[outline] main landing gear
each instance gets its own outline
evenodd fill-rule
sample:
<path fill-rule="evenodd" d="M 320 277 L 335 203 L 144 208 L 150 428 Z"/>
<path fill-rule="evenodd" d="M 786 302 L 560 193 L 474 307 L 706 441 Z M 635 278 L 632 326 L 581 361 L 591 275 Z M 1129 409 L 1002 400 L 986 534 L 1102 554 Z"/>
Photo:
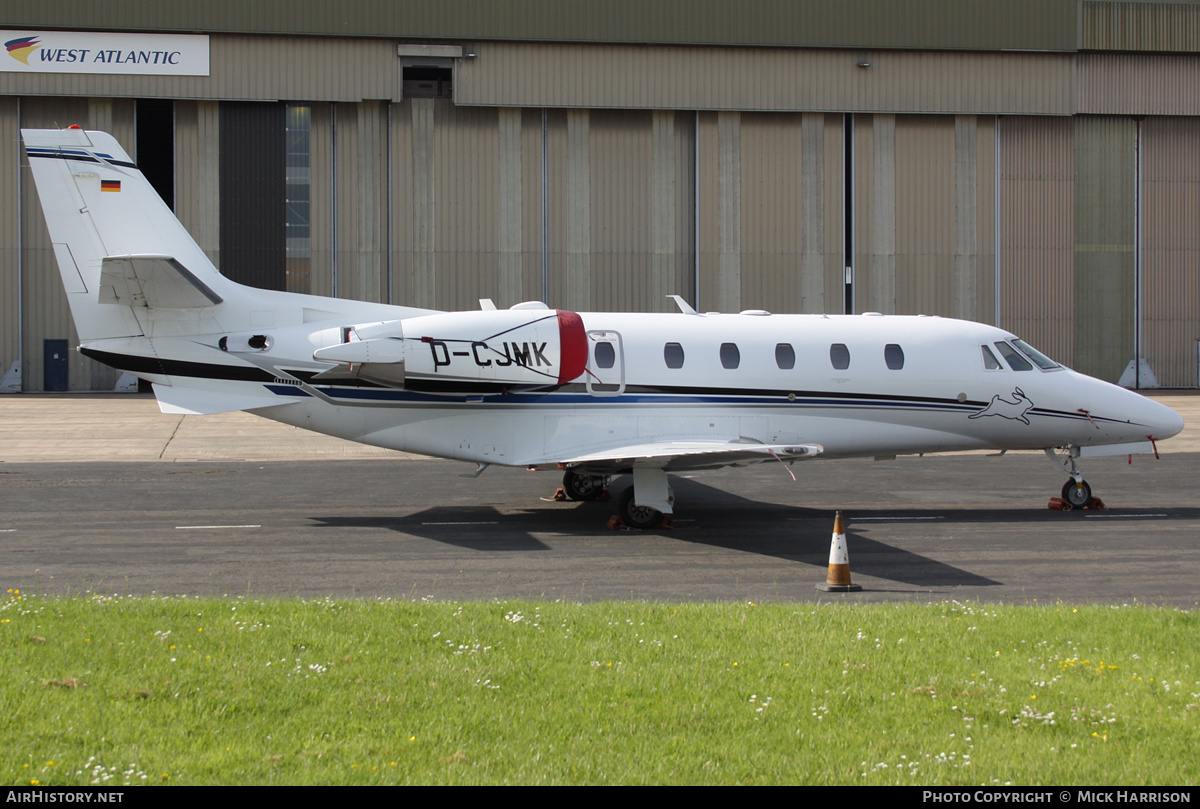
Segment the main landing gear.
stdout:
<path fill-rule="evenodd" d="M 620 516 L 626 525 L 632 528 L 643 529 L 652 529 L 663 526 L 664 517 L 663 513 L 649 506 L 640 506 L 634 503 L 634 488 L 629 486 L 620 496 L 618 503 Z"/>
<path fill-rule="evenodd" d="M 618 502 L 620 518 L 631 528 L 649 529 L 672 526 L 672 521 L 674 498 L 673 492 L 668 485 L 666 472 L 660 468 L 641 468 L 635 467 L 633 471 L 633 484 L 622 493 Z"/>
<path fill-rule="evenodd" d="M 633 484 L 622 493 L 618 501 L 619 515 L 625 526 L 641 529 L 651 529 L 670 526 L 673 510 L 674 496 L 667 482 L 667 473 L 661 468 L 634 468 L 633 473 Z M 608 499 L 606 485 L 609 478 L 569 468 L 564 472 L 562 489 L 555 499 L 569 499 L 573 501 L 589 501 Z"/>
<path fill-rule="evenodd" d="M 1064 448 L 1060 451 L 1048 447 L 1043 449 L 1048 458 L 1057 466 L 1067 473 L 1070 477 L 1061 490 L 1061 498 L 1067 506 L 1074 509 L 1093 508 L 1103 508 L 1101 501 L 1093 497 L 1091 487 L 1084 479 L 1076 464 L 1078 453 L 1077 448 L 1069 447 Z M 1052 497 L 1051 508 L 1055 507 L 1055 501 Z"/>
<path fill-rule="evenodd" d="M 564 473 L 563 482 L 563 489 L 568 498 L 574 501 L 593 501 L 601 498 L 605 491 L 606 478 L 602 476 L 590 475 L 569 469 Z"/>

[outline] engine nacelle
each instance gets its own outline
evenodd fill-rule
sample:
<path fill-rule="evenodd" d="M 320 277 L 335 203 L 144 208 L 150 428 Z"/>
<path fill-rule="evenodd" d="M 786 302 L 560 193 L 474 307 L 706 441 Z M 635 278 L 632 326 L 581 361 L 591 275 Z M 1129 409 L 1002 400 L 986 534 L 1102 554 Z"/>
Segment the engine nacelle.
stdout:
<path fill-rule="evenodd" d="M 581 317 L 572 311 L 544 310 L 488 310 L 435 314 L 382 323 L 364 324 L 345 331 L 346 342 L 315 350 L 314 359 L 349 365 L 348 374 L 395 387 L 436 392 L 499 392 L 512 387 L 554 387 L 574 380 L 584 372 L 588 353 L 586 336 Z"/>

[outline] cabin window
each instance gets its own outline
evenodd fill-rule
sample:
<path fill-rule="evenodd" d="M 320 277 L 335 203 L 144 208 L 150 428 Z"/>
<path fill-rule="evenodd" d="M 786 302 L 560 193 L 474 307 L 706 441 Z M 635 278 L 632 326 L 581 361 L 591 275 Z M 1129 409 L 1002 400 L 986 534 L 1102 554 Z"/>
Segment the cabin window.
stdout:
<path fill-rule="evenodd" d="M 848 348 L 845 344 L 832 344 L 830 350 L 830 358 L 833 368 L 839 370 L 844 370 L 848 368 L 850 363 L 850 354 Z"/>
<path fill-rule="evenodd" d="M 720 358 L 722 366 L 727 369 L 736 369 L 740 364 L 740 352 L 735 343 L 722 343 L 720 349 Z"/>
<path fill-rule="evenodd" d="M 1015 339 L 1011 342 L 1014 345 L 1040 368 L 1044 370 L 1051 370 L 1059 368 L 1059 364 L 1055 362 L 1037 350 L 1027 343 L 1020 339 Z"/>
<path fill-rule="evenodd" d="M 1014 371 L 1027 371 L 1032 370 L 1032 365 L 1010 345 L 1006 342 L 996 342 L 995 345 L 1000 352 L 1003 358 Z"/>
<path fill-rule="evenodd" d="M 1002 370 L 1002 366 L 990 349 L 985 345 L 981 345 L 981 349 L 985 370 Z"/>
<path fill-rule="evenodd" d="M 684 363 L 684 351 L 680 343 L 667 343 L 664 348 L 664 360 L 668 368 L 677 369 L 682 367 Z"/>
<path fill-rule="evenodd" d="M 594 355 L 596 367 L 602 369 L 610 369 L 614 367 L 616 356 L 615 349 L 612 343 L 605 342 L 601 342 L 596 344 L 594 351 Z"/>
<path fill-rule="evenodd" d="M 903 368 L 904 364 L 904 354 L 902 348 L 897 344 L 887 344 L 884 351 L 885 361 L 888 368 L 892 370 L 899 370 Z"/>
<path fill-rule="evenodd" d="M 793 348 L 790 344 L 784 343 L 776 344 L 775 351 L 775 358 L 777 365 L 780 369 L 787 370 L 793 369 L 795 365 L 795 353 Z"/>

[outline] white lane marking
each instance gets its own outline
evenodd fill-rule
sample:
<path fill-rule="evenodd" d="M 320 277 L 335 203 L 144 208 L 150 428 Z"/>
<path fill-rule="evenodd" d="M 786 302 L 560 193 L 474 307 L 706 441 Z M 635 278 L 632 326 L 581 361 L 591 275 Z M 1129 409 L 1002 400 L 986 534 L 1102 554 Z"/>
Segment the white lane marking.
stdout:
<path fill-rule="evenodd" d="M 1164 518 L 1169 515 L 1164 514 L 1143 514 L 1145 515 L 1133 514 L 1128 515 L 1114 514 L 1108 515 L 1092 514 L 1084 515 L 1085 517 L 1090 518 L 1128 519 Z"/>
<path fill-rule="evenodd" d="M 852 522 L 867 521 L 915 520 L 927 521 L 930 520 L 943 520 L 944 516 L 875 516 L 871 517 L 851 517 L 847 519 Z M 809 521 L 813 518 L 786 518 L 790 521 Z"/>
<path fill-rule="evenodd" d="M 176 530 L 207 529 L 238 529 L 259 528 L 263 527 L 259 524 L 246 524 L 244 525 L 190 525 L 176 526 Z"/>
<path fill-rule="evenodd" d="M 422 522 L 421 525 L 493 525 L 498 524 L 498 521 L 448 521 L 444 522 Z"/>
<path fill-rule="evenodd" d="M 924 521 L 933 520 L 943 520 L 944 516 L 877 516 L 875 517 L 853 517 L 849 518 L 851 522 L 860 521 L 881 520 L 920 520 Z"/>

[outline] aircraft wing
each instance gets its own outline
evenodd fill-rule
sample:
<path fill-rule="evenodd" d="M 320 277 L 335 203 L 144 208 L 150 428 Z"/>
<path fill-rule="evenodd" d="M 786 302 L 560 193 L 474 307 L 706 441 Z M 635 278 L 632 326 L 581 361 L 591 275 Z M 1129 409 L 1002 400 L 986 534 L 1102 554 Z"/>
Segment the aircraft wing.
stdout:
<path fill-rule="evenodd" d="M 746 441 L 683 441 L 656 442 L 609 449 L 574 457 L 562 462 L 569 467 L 583 467 L 590 471 L 621 471 L 636 467 L 659 468 L 669 471 L 711 468 L 758 463 L 772 459 L 787 462 L 815 458 L 823 452 L 823 446 L 815 444 L 799 444 L 771 445 Z"/>

